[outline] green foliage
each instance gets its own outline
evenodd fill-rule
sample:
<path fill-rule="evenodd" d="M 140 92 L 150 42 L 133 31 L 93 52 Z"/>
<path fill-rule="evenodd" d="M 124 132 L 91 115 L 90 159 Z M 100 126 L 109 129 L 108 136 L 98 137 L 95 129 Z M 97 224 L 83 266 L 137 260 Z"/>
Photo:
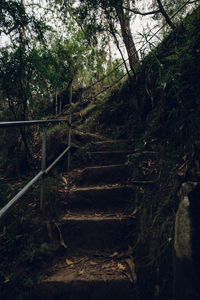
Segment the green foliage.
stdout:
<path fill-rule="evenodd" d="M 44 35 L 45 31 L 50 28 L 44 22 L 44 20 L 40 18 L 39 21 L 34 14 L 30 16 L 30 11 L 27 13 L 22 1 L 12 0 L 2 0 L 0 4 L 0 22 L 1 32 L 5 35 L 10 35 L 12 38 L 12 43 L 15 45 L 19 45 L 22 41 L 28 44 L 30 40 L 27 36 L 22 37 L 23 34 L 22 31 L 28 31 L 40 41 L 44 39 Z"/>
<path fill-rule="evenodd" d="M 19 30 L 19 29 L 22 25 L 25 26 L 27 25 L 29 21 L 28 17 L 25 12 L 25 10 L 21 2 L 17 1 L 10 1 L 2 0 L 0 4 L 0 28 L 1 26 L 3 32 L 6 32 L 12 30 Z"/>
<path fill-rule="evenodd" d="M 48 248 L 47 243 L 43 243 L 40 245 L 39 246 L 32 242 L 31 242 L 26 249 L 22 252 L 22 256 L 23 262 L 26 262 L 32 264 L 37 261 L 37 262 L 42 259 L 43 255 L 46 253 Z"/>
<path fill-rule="evenodd" d="M 198 10 L 186 19 L 187 20 L 173 33 L 166 38 L 163 43 L 154 50 L 144 59 L 144 63 L 138 72 L 138 78 L 137 87 L 145 82 L 145 87 L 146 97 L 140 88 L 138 88 L 137 97 L 139 101 L 144 101 L 142 105 L 138 102 L 138 114 L 141 114 L 142 119 L 146 120 L 145 128 L 146 128 L 143 138 L 146 142 L 150 137 L 158 138 L 161 142 L 163 138 L 167 138 L 170 145 L 181 145 L 186 139 L 191 142 L 198 138 L 199 126 L 199 113 L 200 109 L 199 104 L 199 64 L 197 63 L 199 55 L 198 53 L 199 35 L 198 29 L 199 11 Z"/>
<path fill-rule="evenodd" d="M 170 17 L 174 16 L 173 20 L 173 24 L 174 22 L 176 26 L 183 20 L 187 12 L 190 10 L 198 7 L 198 0 L 197 0 L 195 4 L 195 1 L 189 1 L 192 3 L 187 3 L 188 4 L 184 6 L 184 4 L 186 4 L 187 1 L 183 0 L 161 0 L 162 4 L 166 12 Z M 162 14 L 156 14 L 155 16 L 154 14 L 154 19 L 160 19 L 164 22 L 165 21 Z M 152 1 L 152 5 L 154 8 L 158 8 L 158 4 L 157 1 Z M 176 16 L 175 14 L 176 12 Z"/>
<path fill-rule="evenodd" d="M 48 262 L 49 244 L 49 240 L 47 236 L 44 218 L 41 214 L 39 204 L 39 197 L 40 187 L 37 183 L 20 201 L 17 205 L 13 207 L 12 212 L 10 213 L 1 220 L 1 239 L 0 248 L 1 258 L 0 265 L 1 295 L 2 299 L 9 299 L 9 297 L 20 299 L 29 299 L 30 295 L 30 288 L 39 283 L 42 280 L 41 267 Z M 61 205 L 61 200 L 65 198 L 64 192 L 59 191 L 62 187 L 61 178 L 49 177 L 46 182 L 46 200 L 47 198 L 46 208 L 51 219 L 55 217 L 59 208 Z M 20 190 L 27 182 L 31 178 L 27 178 L 26 181 L 22 180 L 4 182 L 3 188 L 0 191 L 4 192 L 6 202 Z M 7 288 L 7 284 L 13 289 Z M 1 208 L 3 203 L 1 197 Z"/>

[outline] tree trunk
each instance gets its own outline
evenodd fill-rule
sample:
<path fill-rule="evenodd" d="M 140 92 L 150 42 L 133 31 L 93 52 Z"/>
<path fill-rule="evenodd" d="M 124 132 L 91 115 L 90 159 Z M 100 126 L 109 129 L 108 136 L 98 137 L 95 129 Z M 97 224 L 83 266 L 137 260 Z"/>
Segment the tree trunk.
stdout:
<path fill-rule="evenodd" d="M 120 24 L 123 41 L 125 45 L 127 52 L 130 66 L 132 71 L 134 71 L 134 67 L 138 61 L 139 59 L 138 55 L 133 39 L 130 27 L 130 23 L 129 16 L 125 14 L 123 8 L 121 0 L 119 4 L 118 2 L 115 6 L 115 8 L 117 15 Z"/>
<path fill-rule="evenodd" d="M 20 58 L 21 62 L 20 79 L 20 96 L 19 103 L 20 101 L 19 110 L 19 120 L 27 120 L 27 99 L 28 101 L 27 92 L 27 83 L 25 83 L 26 79 L 25 68 L 26 68 L 25 55 L 25 28 L 23 24 L 23 22 L 19 30 L 20 44 Z M 29 141 L 28 134 L 29 130 L 25 128 L 21 127 L 20 128 L 20 132 L 24 146 L 25 151 L 24 155 L 23 164 L 26 168 L 28 168 L 28 164 L 31 156 L 31 152 L 29 146 Z M 25 13 L 25 0 L 21 0 L 21 3 L 23 7 Z"/>
<path fill-rule="evenodd" d="M 59 114 L 61 114 L 62 110 L 62 97 L 60 97 L 59 101 L 60 99 L 59 104 Z"/>
<path fill-rule="evenodd" d="M 112 58 L 111 49 L 111 45 L 110 34 L 108 30 L 107 32 L 108 46 L 109 58 L 108 65 L 110 70 L 112 67 Z"/>
<path fill-rule="evenodd" d="M 120 47 L 119 42 L 116 35 L 114 31 L 112 31 L 111 34 L 112 34 L 116 45 L 119 51 L 123 61 L 126 71 L 130 80 L 131 80 L 131 77 L 127 66 L 126 61 L 123 55 L 122 51 Z"/>
<path fill-rule="evenodd" d="M 55 98 L 55 115 L 59 114 L 58 113 L 58 93 L 56 89 Z"/>

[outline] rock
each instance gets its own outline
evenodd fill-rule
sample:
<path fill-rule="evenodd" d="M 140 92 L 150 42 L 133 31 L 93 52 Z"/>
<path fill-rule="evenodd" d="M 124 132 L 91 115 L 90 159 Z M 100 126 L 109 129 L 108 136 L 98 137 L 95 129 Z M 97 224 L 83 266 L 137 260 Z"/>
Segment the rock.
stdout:
<path fill-rule="evenodd" d="M 200 184 L 196 182 L 187 182 L 182 184 L 182 186 L 178 194 L 180 199 L 180 203 L 176 214 L 175 229 L 175 233 L 174 248 L 175 252 L 174 271 L 174 299 L 179 300 L 191 300 L 200 299 L 200 230 L 200 220 L 199 216 L 200 208 Z"/>

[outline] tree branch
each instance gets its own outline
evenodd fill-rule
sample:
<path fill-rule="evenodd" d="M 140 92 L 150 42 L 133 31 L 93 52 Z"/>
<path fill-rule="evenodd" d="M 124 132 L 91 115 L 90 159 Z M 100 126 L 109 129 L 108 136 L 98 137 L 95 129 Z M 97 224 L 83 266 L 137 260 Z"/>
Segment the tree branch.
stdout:
<path fill-rule="evenodd" d="M 187 4 L 192 4 L 200 1 L 200 0 L 194 0 L 192 1 L 191 1 Z"/>
<path fill-rule="evenodd" d="M 123 9 L 127 10 L 134 13 L 134 14 L 138 14 L 144 16 L 155 14 L 160 13 L 162 12 L 160 10 L 156 10 L 148 12 L 141 12 L 136 9 L 131 9 L 127 7 L 124 7 L 123 5 Z"/>
<path fill-rule="evenodd" d="M 174 30 L 176 28 L 172 21 L 171 20 L 169 16 L 163 6 L 161 0 L 157 0 L 158 5 L 161 13 L 164 17 L 169 26 Z"/>

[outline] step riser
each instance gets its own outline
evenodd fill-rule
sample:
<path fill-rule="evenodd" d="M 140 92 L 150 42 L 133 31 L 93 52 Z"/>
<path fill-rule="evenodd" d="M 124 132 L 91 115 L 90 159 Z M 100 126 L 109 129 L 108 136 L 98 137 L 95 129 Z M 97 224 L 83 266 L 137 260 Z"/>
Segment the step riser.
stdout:
<path fill-rule="evenodd" d="M 79 185 L 84 186 L 89 185 L 87 184 L 94 185 L 103 182 L 104 184 L 115 183 L 125 181 L 128 177 L 130 173 L 128 167 L 124 165 L 124 166 L 107 167 L 97 168 L 88 168 L 82 171 L 82 172 L 78 178 L 77 178 Z"/>
<path fill-rule="evenodd" d="M 116 151 L 120 150 L 129 149 L 130 146 L 128 141 L 122 141 L 124 140 L 116 142 L 107 141 L 103 142 L 99 142 L 93 143 L 93 145 L 91 147 L 92 151 Z"/>
<path fill-rule="evenodd" d="M 127 160 L 127 156 L 129 153 L 130 152 L 125 153 L 111 152 L 90 152 L 88 154 L 88 165 L 108 165 L 125 163 Z"/>
<path fill-rule="evenodd" d="M 37 300 L 103 300 L 135 300 L 135 289 L 133 284 L 129 280 L 124 281 L 112 280 L 111 282 L 99 281 L 92 282 L 82 281 L 71 282 L 67 283 L 63 282 L 57 283 L 59 282 L 45 282 L 38 287 L 37 291 L 33 291 L 33 299 Z"/>
<path fill-rule="evenodd" d="M 126 207 L 131 204 L 131 199 L 135 199 L 135 193 L 133 189 L 132 189 L 126 188 L 128 189 L 121 189 L 95 190 L 90 190 L 74 191 L 69 194 L 69 199 L 67 199 L 67 207 L 70 208 L 79 208 L 92 209 L 96 208 L 103 209 L 110 207 Z"/>
<path fill-rule="evenodd" d="M 122 221 L 118 220 L 89 221 L 86 220 L 82 221 L 73 220 L 65 221 L 60 227 L 64 241 L 67 246 L 69 251 L 71 250 L 75 251 L 76 249 L 87 250 L 109 250 L 124 249 L 128 247 L 128 243 L 134 243 L 134 235 L 131 239 L 131 234 L 133 234 L 136 223 L 136 220 L 128 218 L 128 219 Z"/>

